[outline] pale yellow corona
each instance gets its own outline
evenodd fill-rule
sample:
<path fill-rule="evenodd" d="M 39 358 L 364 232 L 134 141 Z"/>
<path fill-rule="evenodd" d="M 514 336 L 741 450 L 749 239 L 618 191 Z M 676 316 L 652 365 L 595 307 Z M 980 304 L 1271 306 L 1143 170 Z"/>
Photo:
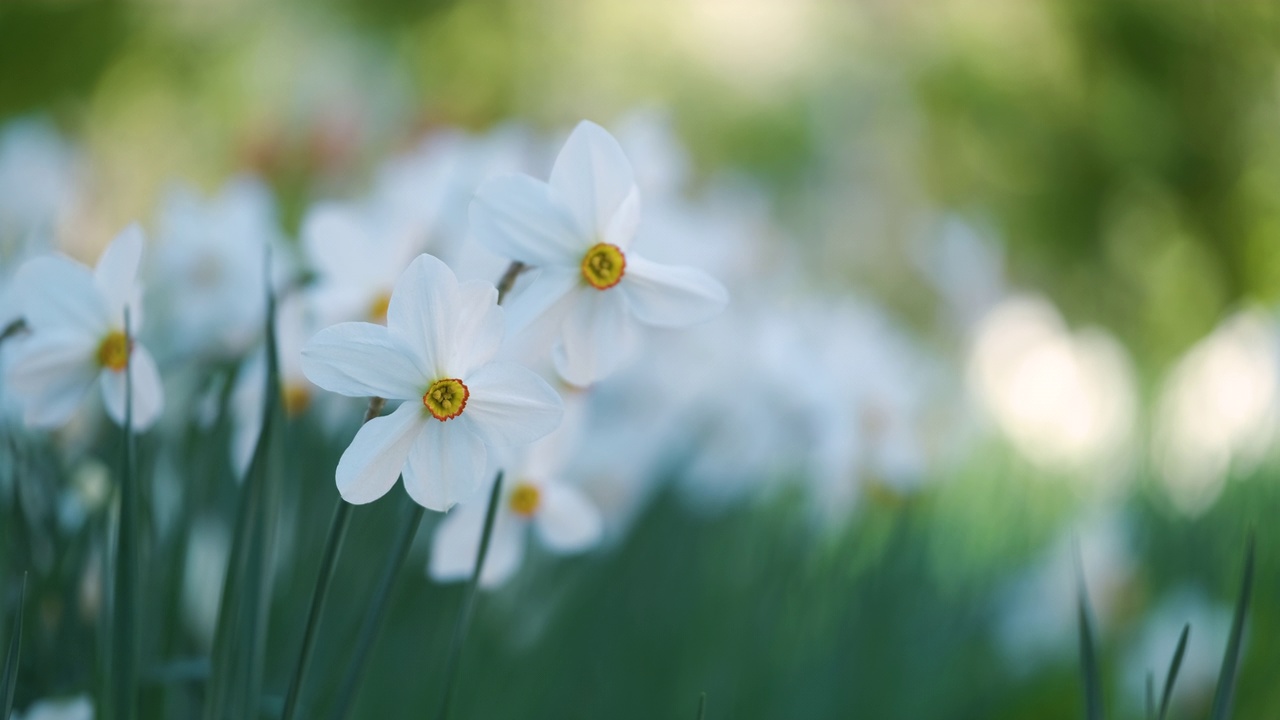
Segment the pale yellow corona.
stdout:
<path fill-rule="evenodd" d="M 385 324 L 391 296 L 387 293 L 379 293 L 370 304 L 368 312 L 368 318 L 370 322 L 381 324 Z"/>
<path fill-rule="evenodd" d="M 120 331 L 112 331 L 100 344 L 97 353 L 98 362 L 104 368 L 117 372 L 123 371 L 128 363 L 131 344 L 125 334 Z"/>
<path fill-rule="evenodd" d="M 465 408 L 470 392 L 461 380 L 449 378 L 435 381 L 424 394 L 422 400 L 425 407 L 434 418 L 443 422 L 459 416 Z"/>
<path fill-rule="evenodd" d="M 610 288 L 618 284 L 624 275 L 626 263 L 625 256 L 621 249 L 615 245 L 606 243 L 598 243 L 589 249 L 583 258 L 581 265 L 581 272 L 587 283 L 596 289 L 603 290 Z"/>
<path fill-rule="evenodd" d="M 512 512 L 523 517 L 531 517 L 537 512 L 541 503 L 541 492 L 538 487 L 526 482 L 521 482 L 514 487 L 509 497 L 509 505 Z"/>
<path fill-rule="evenodd" d="M 282 402 L 287 415 L 294 418 L 307 410 L 311 401 L 311 391 L 306 385 L 299 383 L 291 383 L 285 385 L 282 390 Z"/>

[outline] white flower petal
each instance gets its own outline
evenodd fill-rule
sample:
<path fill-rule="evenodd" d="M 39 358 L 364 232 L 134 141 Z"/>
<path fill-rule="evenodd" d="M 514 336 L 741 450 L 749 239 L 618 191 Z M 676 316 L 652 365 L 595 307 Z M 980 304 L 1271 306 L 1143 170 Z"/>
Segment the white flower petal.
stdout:
<path fill-rule="evenodd" d="M 567 269 L 555 267 L 547 267 L 538 271 L 537 277 L 522 291 L 510 299 L 506 306 L 505 313 L 508 331 L 513 334 L 523 331 L 550 309 L 560 300 L 582 284 L 582 275 L 580 269 Z"/>
<path fill-rule="evenodd" d="M 422 254 L 415 259 L 396 282 L 387 312 L 387 327 L 394 335 L 403 339 L 412 352 L 412 357 L 426 379 L 431 380 L 447 377 L 447 365 L 457 347 L 452 332 L 456 316 L 460 311 L 460 295 L 456 276 L 442 261 L 428 254 Z"/>
<path fill-rule="evenodd" d="M 31 259 L 20 267 L 15 278 L 19 301 L 27 325 L 34 331 L 45 331 L 63 328 L 74 329 L 96 338 L 104 336 L 114 323 L 120 323 L 123 318 L 109 318 L 103 297 L 97 289 L 91 273 L 87 267 L 63 256 L 44 256 Z"/>
<path fill-rule="evenodd" d="M 104 250 L 93 272 L 94 282 L 105 301 L 107 315 L 113 323 L 123 324 L 124 307 L 130 307 L 130 331 L 135 337 L 142 325 L 141 306 L 141 291 L 137 281 L 139 268 L 145 240 L 141 227 L 134 222 L 118 234 Z"/>
<path fill-rule="evenodd" d="M 144 347 L 135 343 L 130 356 L 132 383 L 132 412 L 133 430 L 140 432 L 149 429 L 159 418 L 163 409 L 164 393 L 159 371 L 154 359 Z M 108 415 L 119 425 L 123 425 L 125 418 L 125 402 L 126 380 L 124 372 L 107 369 L 101 372 L 101 386 L 104 403 Z"/>
<path fill-rule="evenodd" d="M 573 131 L 558 155 L 550 176 L 550 186 L 568 206 L 580 228 L 595 242 L 605 239 L 625 249 L 634 233 L 639 217 L 639 196 L 631 166 L 618 142 L 603 128 L 589 121 L 582 121 Z"/>
<path fill-rule="evenodd" d="M 472 501 L 454 506 L 439 523 L 432 539 L 428 569 L 429 576 L 440 583 L 468 579 L 473 571 L 486 513 L 485 503 Z"/>
<path fill-rule="evenodd" d="M 551 550 L 561 553 L 572 553 L 586 550 L 599 542 L 603 533 L 603 522 L 600 512 L 590 500 L 577 488 L 559 483 L 548 483 L 542 487 L 542 505 L 535 516 L 534 523 L 544 544 Z"/>
<path fill-rule="evenodd" d="M 472 496 L 479 484 L 486 469 L 487 454 L 484 443 L 465 424 L 454 420 L 440 421 L 425 414 L 425 427 L 411 451 L 404 472 L 405 486 L 411 497 L 427 509 L 445 511 L 455 504 Z"/>
<path fill-rule="evenodd" d="M 474 500 L 454 507 L 441 522 L 433 539 L 428 569 L 429 576 L 438 581 L 447 582 L 469 579 L 473 572 L 479 549 L 487 507 L 487 493 L 478 493 Z M 501 507 L 497 511 L 486 561 L 481 573 L 481 585 L 489 589 L 501 585 L 517 570 L 523 558 L 526 539 L 526 524 Z"/>
<path fill-rule="evenodd" d="M 641 208 L 639 190 L 633 187 L 632 192 L 627 195 L 603 231 L 601 237 L 603 241 L 614 245 L 625 251 L 630 245 L 635 236 L 641 220 Z"/>
<path fill-rule="evenodd" d="M 72 416 L 90 389 L 100 370 L 95 357 L 96 347 L 92 338 L 73 331 L 49 331 L 32 336 L 19 345 L 5 378 L 6 384 L 22 402 L 24 422 L 35 427 L 56 427 L 65 424 Z"/>
<path fill-rule="evenodd" d="M 486 588 L 493 588 L 502 585 L 518 570 L 522 562 L 527 541 L 528 525 L 506 513 L 499 510 L 492 533 L 484 565 L 481 572 L 480 585 Z"/>
<path fill-rule="evenodd" d="M 371 502 L 385 495 L 406 468 L 406 460 L 416 440 L 424 434 L 426 418 L 418 402 L 410 400 L 404 403 L 391 414 L 371 420 L 362 426 L 340 460 L 336 472 L 337 488 L 343 499 L 352 504 L 363 504 Z"/>
<path fill-rule="evenodd" d="M 491 178 L 478 188 L 470 207 L 471 234 L 479 243 L 498 255 L 538 267 L 553 266 L 576 266 L 587 248 L 591 247 L 594 234 L 590 228 L 580 227 L 573 215 L 547 184 L 527 176 L 511 174 Z"/>
<path fill-rule="evenodd" d="M 304 375 L 315 385 L 335 393 L 355 397 L 381 397 L 389 399 L 420 399 L 426 383 L 421 369 L 412 361 L 407 350 L 385 327 L 369 323 L 354 322 L 339 324 L 322 329 L 302 349 L 301 366 Z"/>
<path fill-rule="evenodd" d="M 552 432 L 559 424 L 563 415 L 563 401 L 553 388 L 534 372 L 518 364 L 506 362 L 496 362 L 484 366 L 464 379 L 470 394 L 462 417 L 469 423 L 471 430 L 487 444 L 500 447 L 527 444 Z"/>
<path fill-rule="evenodd" d="M 627 306 L 626 297 L 615 289 L 601 291 L 590 287 L 579 291 L 579 296 L 562 325 L 562 342 L 555 348 L 554 359 L 556 369 L 564 379 L 577 386 L 587 386 L 614 372 L 630 352 L 634 343 L 635 327 Z"/>
<path fill-rule="evenodd" d="M 504 312 L 497 304 L 497 289 L 486 281 L 468 281 L 459 285 L 459 300 L 455 314 L 451 319 L 453 355 L 444 362 L 448 372 L 464 377 L 493 358 L 501 345 L 505 329 Z"/>
<path fill-rule="evenodd" d="M 647 324 L 665 327 L 681 327 L 704 321 L 719 313 L 729 301 L 726 288 L 709 275 L 692 267 L 663 265 L 632 254 L 627 256 L 625 272 L 619 287 L 627 296 L 636 318 Z"/>
<path fill-rule="evenodd" d="M 326 202 L 311 207 L 303 221 L 301 235 L 305 251 L 314 268 L 320 275 L 333 278 L 364 279 L 373 264 L 373 246 L 359 215 L 351 208 L 338 203 Z M 385 278 L 383 282 L 390 283 L 394 278 Z"/>

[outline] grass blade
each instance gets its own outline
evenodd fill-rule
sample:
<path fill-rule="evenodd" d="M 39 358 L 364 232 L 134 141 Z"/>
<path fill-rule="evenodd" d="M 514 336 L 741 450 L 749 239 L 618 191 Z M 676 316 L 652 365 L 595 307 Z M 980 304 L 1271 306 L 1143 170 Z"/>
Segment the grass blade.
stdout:
<path fill-rule="evenodd" d="M 1255 565 L 1255 535 L 1250 531 L 1246 545 L 1245 563 L 1241 588 L 1233 619 L 1231 632 L 1225 653 L 1213 704 L 1211 720 L 1225 720 L 1230 717 L 1239 670 L 1239 664 L 1244 626 L 1247 616 L 1251 596 Z"/>
<path fill-rule="evenodd" d="M 18 606 L 15 615 L 13 628 L 9 641 L 4 667 L 4 673 L 0 680 L 0 720 L 8 720 L 12 712 L 13 707 L 21 648 L 27 576 L 24 571 Z"/>
<path fill-rule="evenodd" d="M 333 571 L 350 523 L 352 505 L 339 498 L 333 515 L 319 572 L 311 601 L 298 660 L 285 699 L 282 720 L 292 720 L 298 707 L 298 699 L 302 683 L 309 665 L 319 622 L 327 598 L 333 575 Z"/>
<path fill-rule="evenodd" d="M 489 500 L 478 554 L 472 576 L 466 588 L 462 607 L 456 623 L 446 664 L 444 692 L 438 716 L 439 720 L 447 720 L 459 673 L 462 653 L 476 601 L 481 574 L 490 542 L 503 480 L 503 474 L 500 470 L 495 479 Z"/>
<path fill-rule="evenodd" d="M 1145 717 L 1149 720 L 1155 720 L 1155 716 L 1156 710 L 1154 696 L 1154 677 L 1153 673 L 1149 671 L 1146 676 L 1145 699 Z"/>
<path fill-rule="evenodd" d="M 282 720 L 291 720 L 297 711 L 299 694 L 310 660 L 319 623 L 332 581 L 333 571 L 350 523 L 351 505 L 339 497 L 330 528 L 315 589 L 313 593 L 304 632 L 303 641 L 295 671 L 285 698 Z M 364 420 L 365 424 L 379 415 L 385 403 L 384 398 L 371 398 Z"/>
<path fill-rule="evenodd" d="M 1184 627 L 1175 650 L 1167 676 L 1162 694 L 1158 717 L 1158 720 L 1166 718 L 1173 687 L 1183 659 L 1189 638 L 1190 625 L 1188 622 Z"/>
<path fill-rule="evenodd" d="M 370 651 L 380 629 L 394 584 L 404 563 L 425 513 L 425 508 L 409 501 L 389 558 L 359 632 L 347 671 L 339 690 L 332 715 L 333 720 L 341 720 L 346 717 L 355 698 Z"/>
<path fill-rule="evenodd" d="M 1082 560 L 1077 545 L 1076 550 L 1076 565 L 1078 584 L 1078 613 L 1081 671 L 1085 694 L 1086 720 L 1103 720 L 1102 690 L 1097 661 L 1096 648 L 1091 622 L 1091 613 L 1088 600 Z"/>
<path fill-rule="evenodd" d="M 270 287 L 270 263 L 268 257 L 266 339 L 267 371 L 262 427 L 244 483 L 237 514 L 235 531 L 222 594 L 212 656 L 211 674 L 204 715 L 209 720 L 256 717 L 260 703 L 273 560 L 279 484 L 271 479 L 273 448 L 281 421 L 279 367 L 275 325 L 275 299 Z"/>
<path fill-rule="evenodd" d="M 700 694 L 696 718 L 699 720 L 704 720 L 705 716 L 706 698 L 706 692 L 699 693 Z"/>
<path fill-rule="evenodd" d="M 131 353 L 127 353 L 125 365 L 125 415 L 122 433 L 122 472 L 120 486 L 120 505 L 117 517 L 116 554 L 112 611 L 112 638 L 110 648 L 112 655 L 110 686 L 112 695 L 111 716 L 117 720 L 129 720 L 135 717 L 137 704 L 138 646 L 138 513 L 138 483 L 134 453 L 134 434 L 132 426 L 132 370 Z M 126 307 L 124 318 L 125 337 L 132 343 L 130 314 Z"/>

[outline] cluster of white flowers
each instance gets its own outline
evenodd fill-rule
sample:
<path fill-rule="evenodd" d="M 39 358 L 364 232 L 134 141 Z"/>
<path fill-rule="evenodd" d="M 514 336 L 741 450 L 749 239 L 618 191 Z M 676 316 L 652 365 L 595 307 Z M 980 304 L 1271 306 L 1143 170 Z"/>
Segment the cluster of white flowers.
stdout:
<path fill-rule="evenodd" d="M 496 586 L 517 570 L 531 529 L 551 553 L 579 552 L 621 534 L 676 463 L 682 496 L 695 509 L 716 510 L 799 480 L 809 489 L 818 516 L 844 520 L 869 485 L 905 493 L 925 476 L 930 454 L 928 394 L 947 378 L 939 363 L 868 302 L 796 291 L 807 281 L 771 222 L 767 195 L 741 179 L 721 176 L 699 186 L 666 120 L 639 113 L 619 124 L 619 140 L 589 121 L 576 127 L 554 157 L 534 133 L 510 124 L 480 137 L 445 130 L 378 170 L 367 196 L 315 201 L 302 216 L 296 243 L 287 239 L 268 186 L 250 177 L 235 177 L 212 195 L 177 186 L 163 196 L 148 241 L 135 225 L 107 246 L 93 271 L 65 256 L 24 249 L 5 266 L 22 266 L 4 292 L 24 323 L 0 345 L 6 392 L 30 427 L 58 427 L 77 413 L 91 383 L 98 382 L 107 414 L 119 424 L 124 416 L 124 369 L 132 375 L 134 428 L 169 430 L 230 415 L 232 466 L 243 475 L 260 429 L 266 364 L 262 335 L 267 283 L 274 289 L 280 378 L 286 412 L 317 416 L 335 442 L 350 430 L 357 406 L 322 393 L 389 400 L 393 411 L 360 427 L 336 469 L 337 490 L 349 503 L 371 503 L 403 478 L 408 495 L 426 508 L 449 512 L 432 545 L 429 572 L 440 581 L 465 577 L 478 549 L 489 483 L 501 468 L 507 477 L 483 581 Z M 510 271 L 509 295 L 499 308 L 495 281 Z M 43 203 L 65 215 L 76 194 Z M 53 233 L 44 244 L 79 247 Z"/>

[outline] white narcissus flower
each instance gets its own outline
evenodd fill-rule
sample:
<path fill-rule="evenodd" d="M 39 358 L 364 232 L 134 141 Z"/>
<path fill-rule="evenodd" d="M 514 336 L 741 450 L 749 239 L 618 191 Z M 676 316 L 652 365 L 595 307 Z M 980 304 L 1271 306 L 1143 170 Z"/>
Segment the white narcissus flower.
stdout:
<path fill-rule="evenodd" d="M 132 417 L 134 429 L 145 430 L 159 418 L 163 405 L 163 390 L 158 369 L 150 353 L 124 333 L 125 308 L 130 312 L 130 330 L 135 338 L 142 324 L 139 299 L 141 294 L 136 278 L 144 242 L 141 229 L 133 224 L 107 245 L 94 270 L 63 256 L 35 257 L 20 268 L 16 280 L 23 316 L 32 335 L 22 341 L 8 370 L 6 381 L 23 406 L 23 417 L 30 426 L 57 427 L 67 423 L 95 382 L 99 382 L 107 412 L 120 425 L 125 421 L 126 365 L 132 376 Z"/>
<path fill-rule="evenodd" d="M 434 256 L 421 255 L 400 275 L 389 301 L 386 326 L 362 322 L 343 323 L 319 331 L 303 349 L 302 370 L 315 385 L 343 395 L 405 401 L 394 412 L 364 424 L 340 460 L 336 472 L 337 488 L 344 499 L 354 504 L 368 503 L 384 495 L 402 473 L 409 496 L 428 509 L 443 511 L 474 492 L 487 468 L 490 447 L 520 446 L 553 432 L 564 412 L 559 395 L 535 373 L 517 364 L 492 361 L 503 339 L 504 322 L 495 287 L 482 281 L 459 283 L 452 271 Z"/>
<path fill-rule="evenodd" d="M 502 488 L 487 555 L 480 580 L 482 586 L 492 588 L 502 584 L 513 575 L 522 562 L 530 528 L 536 531 L 543 545 L 556 554 L 569 554 L 585 551 L 599 543 L 603 534 L 603 524 L 600 512 L 584 493 L 572 485 L 516 474 Z M 473 572 L 480 543 L 488 504 L 478 498 L 458 506 L 445 517 L 436 530 L 428 567 L 429 575 L 438 581 L 466 580 Z"/>
<path fill-rule="evenodd" d="M 664 265 L 650 261 L 630 249 L 640 218 L 640 199 L 631 168 L 618 143 L 601 127 L 585 121 L 578 125 L 557 157 L 548 184 L 524 175 L 499 176 L 484 183 L 471 204 L 472 235 L 492 251 L 540 269 L 536 278 L 513 300 L 511 311 L 516 329 L 546 312 L 559 323 L 559 342 L 554 352 L 556 368 L 566 380 L 585 386 L 615 371 L 626 356 L 636 323 L 675 328 L 705 320 L 719 312 L 728 300 L 724 287 L 705 273 L 689 267 Z"/>
<path fill-rule="evenodd" d="M 384 226 L 371 220 L 370 215 L 357 207 L 333 203 L 322 203 L 313 206 L 304 219 L 301 235 L 308 262 L 316 272 L 316 280 L 309 292 L 322 319 L 327 322 L 358 320 L 384 323 L 392 287 L 396 279 L 424 247 L 423 237 L 409 229 Z"/>

